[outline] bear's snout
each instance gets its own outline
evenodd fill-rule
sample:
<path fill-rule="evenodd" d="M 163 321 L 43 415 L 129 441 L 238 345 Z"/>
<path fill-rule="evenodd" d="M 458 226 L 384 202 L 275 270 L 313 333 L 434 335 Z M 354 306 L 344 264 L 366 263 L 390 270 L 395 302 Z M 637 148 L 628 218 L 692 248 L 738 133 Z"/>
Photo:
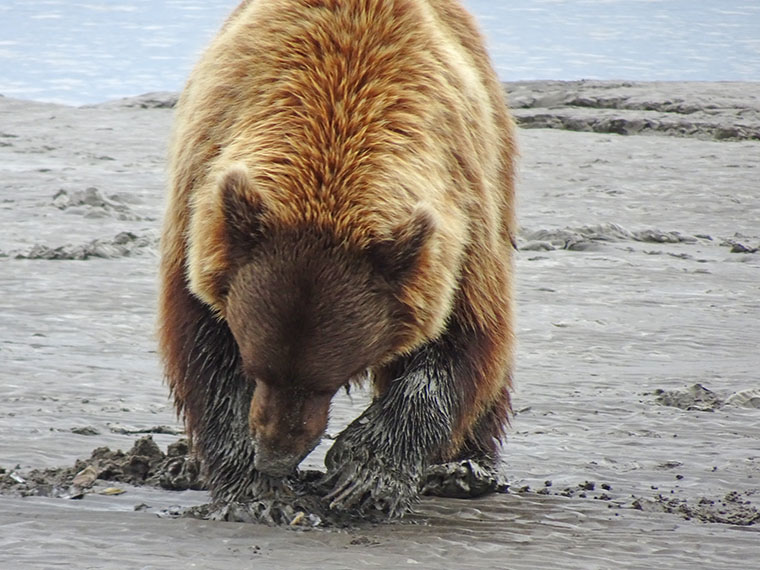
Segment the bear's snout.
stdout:
<path fill-rule="evenodd" d="M 272 477 L 282 478 L 291 474 L 296 468 L 308 453 L 299 454 L 284 452 L 259 445 L 254 438 L 254 468 L 258 471 Z"/>
<path fill-rule="evenodd" d="M 254 468 L 258 471 L 274 477 L 284 477 L 292 473 L 300 463 L 319 443 L 326 428 L 331 395 L 302 392 L 296 390 L 273 387 L 260 383 L 256 387 L 251 404 L 249 419 L 250 432 L 254 447 Z"/>

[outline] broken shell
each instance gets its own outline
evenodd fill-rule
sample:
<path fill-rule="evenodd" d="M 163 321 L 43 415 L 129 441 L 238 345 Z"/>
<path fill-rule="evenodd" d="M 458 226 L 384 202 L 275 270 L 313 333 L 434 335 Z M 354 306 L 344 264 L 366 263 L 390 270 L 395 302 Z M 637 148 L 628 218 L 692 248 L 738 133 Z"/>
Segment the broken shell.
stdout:
<path fill-rule="evenodd" d="M 76 474 L 73 480 L 73 484 L 79 487 L 84 488 L 88 488 L 92 486 L 97 478 L 97 472 L 95 468 L 91 465 L 86 467 Z"/>

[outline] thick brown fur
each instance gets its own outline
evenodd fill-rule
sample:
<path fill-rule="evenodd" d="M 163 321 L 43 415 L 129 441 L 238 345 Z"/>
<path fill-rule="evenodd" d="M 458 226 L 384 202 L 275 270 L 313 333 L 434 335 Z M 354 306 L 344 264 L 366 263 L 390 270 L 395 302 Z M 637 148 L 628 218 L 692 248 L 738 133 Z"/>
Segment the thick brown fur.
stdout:
<path fill-rule="evenodd" d="M 253 448 L 235 442 L 240 457 L 233 467 L 215 441 L 281 429 L 293 432 L 287 437 L 265 436 L 271 457 L 299 437 L 287 420 L 289 413 L 321 425 L 332 393 L 368 368 L 380 400 L 430 343 L 438 343 L 440 359 L 451 359 L 453 415 L 446 444 L 425 451 L 428 462 L 494 455 L 508 420 L 513 359 L 512 253 L 515 233 L 514 195 L 515 155 L 514 129 L 503 94 L 473 20 L 455 0 L 248 0 L 236 8 L 193 72 L 177 106 L 169 163 L 169 195 L 161 246 L 160 347 L 173 397 L 210 470 L 220 497 L 233 498 L 246 492 L 229 480 L 252 468 Z M 321 381 L 327 398 L 314 413 L 308 409 Z M 263 378 L 272 368 L 292 372 L 292 377 Z M 290 455 L 301 457 L 307 443 L 299 443 Z M 296 315 L 309 314 L 310 324 L 302 326 Z M 238 391 L 227 398 L 216 394 L 220 389 Z M 299 326 L 281 322 L 289 314 Z M 251 425 L 220 426 L 241 421 Z"/>

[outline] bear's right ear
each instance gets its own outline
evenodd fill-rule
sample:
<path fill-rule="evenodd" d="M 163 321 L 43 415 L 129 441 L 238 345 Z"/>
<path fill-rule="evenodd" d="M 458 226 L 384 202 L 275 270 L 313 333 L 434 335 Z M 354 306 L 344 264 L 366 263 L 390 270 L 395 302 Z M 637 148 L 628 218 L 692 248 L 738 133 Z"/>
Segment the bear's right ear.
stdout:
<path fill-rule="evenodd" d="M 235 166 L 217 178 L 212 192 L 199 192 L 193 205 L 188 236 L 187 270 L 191 291 L 210 306 L 220 309 L 229 285 L 228 281 L 236 266 L 246 262 L 256 242 L 260 240 L 263 214 L 265 210 L 264 197 L 253 185 L 244 167 Z"/>
<path fill-rule="evenodd" d="M 238 252 L 244 253 L 250 249 L 251 244 L 259 239 L 261 232 L 261 221 L 262 215 L 266 209 L 262 193 L 251 183 L 248 172 L 242 167 L 233 167 L 222 176 L 219 182 L 219 191 L 221 195 L 221 203 L 224 215 L 227 243 L 233 255 Z"/>

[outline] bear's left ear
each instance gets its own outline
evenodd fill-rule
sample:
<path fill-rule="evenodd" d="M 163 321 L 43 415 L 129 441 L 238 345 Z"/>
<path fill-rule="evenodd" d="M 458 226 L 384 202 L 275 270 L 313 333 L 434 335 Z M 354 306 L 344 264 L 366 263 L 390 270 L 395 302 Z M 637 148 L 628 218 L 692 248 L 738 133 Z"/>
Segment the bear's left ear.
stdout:
<path fill-rule="evenodd" d="M 392 283 L 399 283 L 405 280 L 417 265 L 423 254 L 426 245 L 436 228 L 436 220 L 432 211 L 426 206 L 418 205 L 408 220 L 394 228 L 391 232 L 389 237 L 374 244 L 369 251 L 371 262 L 377 271 Z"/>

